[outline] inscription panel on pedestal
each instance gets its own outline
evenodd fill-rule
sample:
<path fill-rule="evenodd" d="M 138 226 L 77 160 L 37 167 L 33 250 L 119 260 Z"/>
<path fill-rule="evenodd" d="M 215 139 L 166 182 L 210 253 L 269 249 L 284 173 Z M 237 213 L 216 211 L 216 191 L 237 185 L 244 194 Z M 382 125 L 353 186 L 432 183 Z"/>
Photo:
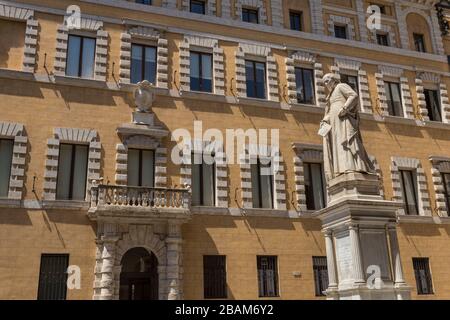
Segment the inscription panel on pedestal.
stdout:
<path fill-rule="evenodd" d="M 336 256 L 338 267 L 338 271 L 339 283 L 348 280 L 352 280 L 352 260 L 351 243 L 349 233 L 345 232 L 337 235 L 335 239 L 336 243 Z"/>

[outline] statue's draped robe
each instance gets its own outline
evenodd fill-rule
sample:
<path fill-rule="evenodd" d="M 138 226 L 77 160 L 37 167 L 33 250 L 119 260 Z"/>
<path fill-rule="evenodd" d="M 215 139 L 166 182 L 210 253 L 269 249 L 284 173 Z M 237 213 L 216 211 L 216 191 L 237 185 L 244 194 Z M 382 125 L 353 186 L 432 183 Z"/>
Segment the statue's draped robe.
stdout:
<path fill-rule="evenodd" d="M 349 85 L 343 83 L 339 83 L 330 94 L 326 109 L 324 120 L 331 125 L 331 129 L 327 136 L 324 137 L 324 168 L 327 178 L 331 179 L 348 172 L 374 173 L 373 165 L 368 156 L 363 144 L 359 129 L 358 96 Z M 348 99 L 353 100 L 351 104 L 347 106 L 348 113 L 342 117 L 338 117 Z"/>

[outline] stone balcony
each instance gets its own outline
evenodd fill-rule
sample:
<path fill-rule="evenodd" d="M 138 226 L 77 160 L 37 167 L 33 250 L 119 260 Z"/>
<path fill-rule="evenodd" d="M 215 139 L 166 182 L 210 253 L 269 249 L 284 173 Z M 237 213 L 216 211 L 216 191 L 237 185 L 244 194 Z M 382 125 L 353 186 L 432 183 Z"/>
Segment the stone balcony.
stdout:
<path fill-rule="evenodd" d="M 143 223 L 177 219 L 186 220 L 190 218 L 191 212 L 190 208 L 191 200 L 191 192 L 187 189 L 154 188 L 146 187 L 125 186 L 111 185 L 99 185 L 91 187 L 91 194 L 90 207 L 88 213 L 89 218 L 93 220 L 112 220 L 133 223 Z"/>

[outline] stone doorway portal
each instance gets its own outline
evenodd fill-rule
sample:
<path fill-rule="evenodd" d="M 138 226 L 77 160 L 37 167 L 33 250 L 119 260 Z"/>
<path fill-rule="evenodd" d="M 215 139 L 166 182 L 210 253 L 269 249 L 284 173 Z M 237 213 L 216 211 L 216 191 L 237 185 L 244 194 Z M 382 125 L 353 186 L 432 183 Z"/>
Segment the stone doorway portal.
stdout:
<path fill-rule="evenodd" d="M 158 300 L 158 295 L 159 280 L 158 275 L 158 262 L 157 257 L 146 249 L 141 247 L 136 247 L 127 251 L 123 256 L 121 262 L 120 285 L 119 300 Z"/>

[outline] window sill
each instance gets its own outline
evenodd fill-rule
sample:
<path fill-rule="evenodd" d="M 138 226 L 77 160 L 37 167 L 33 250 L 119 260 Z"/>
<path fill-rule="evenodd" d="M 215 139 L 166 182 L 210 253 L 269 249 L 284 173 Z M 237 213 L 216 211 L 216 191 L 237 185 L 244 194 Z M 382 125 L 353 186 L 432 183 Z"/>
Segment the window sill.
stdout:
<path fill-rule="evenodd" d="M 439 129 L 450 129 L 450 125 L 442 122 L 434 121 L 429 121 L 431 120 L 426 121 L 416 120 L 416 123 L 418 126 L 427 127 Z"/>
<path fill-rule="evenodd" d="M 436 221 L 443 218 L 441 218 L 436 216 L 423 216 L 417 215 L 417 216 L 400 214 L 397 216 L 398 218 L 399 223 L 412 223 L 431 224 L 441 224 Z"/>
<path fill-rule="evenodd" d="M 43 200 L 42 203 L 42 207 L 45 209 L 57 209 L 76 210 L 85 210 L 89 209 L 89 202 L 85 201 L 73 200 Z"/>
<path fill-rule="evenodd" d="M 389 123 L 401 124 L 414 125 L 416 124 L 416 119 L 404 118 L 405 117 L 395 116 L 387 115 L 389 116 L 383 116 L 382 118 L 384 122 Z"/>
<path fill-rule="evenodd" d="M 191 211 L 193 214 L 206 215 L 229 215 L 229 209 L 225 207 L 220 207 L 202 206 L 191 206 Z"/>
<path fill-rule="evenodd" d="M 0 207 L 5 208 L 20 208 L 21 204 L 21 200 L 4 198 L 0 198 Z"/>
<path fill-rule="evenodd" d="M 0 68 L 0 75 L 1 77 L 10 78 L 12 77 L 16 79 L 27 80 L 31 80 L 35 79 L 34 74 L 33 72 L 18 70 L 2 68 Z"/>
<path fill-rule="evenodd" d="M 224 95 L 220 95 L 213 92 L 193 91 L 187 91 L 179 90 L 181 91 L 172 90 L 172 92 L 178 93 L 179 96 L 189 98 L 196 99 L 200 97 L 204 99 L 211 100 L 223 101 L 225 100 L 225 96 Z"/>
<path fill-rule="evenodd" d="M 56 85 L 57 84 L 62 84 L 78 86 L 85 87 L 101 88 L 104 89 L 108 88 L 106 81 L 97 80 L 92 78 L 86 78 L 74 77 L 63 75 L 54 75 Z"/>

